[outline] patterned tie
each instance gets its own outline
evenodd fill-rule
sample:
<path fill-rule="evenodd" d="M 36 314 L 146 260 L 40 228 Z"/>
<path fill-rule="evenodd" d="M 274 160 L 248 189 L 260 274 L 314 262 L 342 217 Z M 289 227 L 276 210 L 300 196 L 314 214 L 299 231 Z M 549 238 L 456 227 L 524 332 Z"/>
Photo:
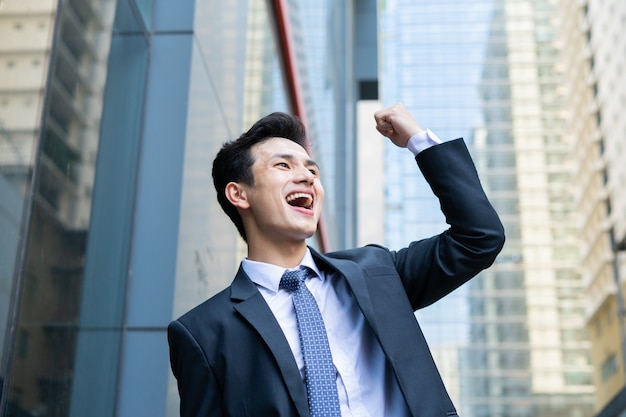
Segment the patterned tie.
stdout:
<path fill-rule="evenodd" d="M 336 381 L 336 372 L 334 367 L 323 320 L 317 304 L 313 296 L 304 283 L 308 272 L 301 270 L 285 272 L 278 286 L 291 292 L 294 305 L 305 367 L 305 375 L 310 413 L 312 417 L 322 417 L 341 416 Z"/>

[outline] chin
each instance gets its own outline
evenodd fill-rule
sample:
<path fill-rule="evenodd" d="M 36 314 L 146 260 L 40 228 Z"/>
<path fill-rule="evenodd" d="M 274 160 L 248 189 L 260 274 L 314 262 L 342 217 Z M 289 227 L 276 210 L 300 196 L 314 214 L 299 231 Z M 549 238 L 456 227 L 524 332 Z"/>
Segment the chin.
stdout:
<path fill-rule="evenodd" d="M 316 229 L 305 231 L 303 233 L 303 237 L 304 239 L 308 239 L 312 237 L 316 234 L 317 230 L 317 228 L 314 228 Z"/>

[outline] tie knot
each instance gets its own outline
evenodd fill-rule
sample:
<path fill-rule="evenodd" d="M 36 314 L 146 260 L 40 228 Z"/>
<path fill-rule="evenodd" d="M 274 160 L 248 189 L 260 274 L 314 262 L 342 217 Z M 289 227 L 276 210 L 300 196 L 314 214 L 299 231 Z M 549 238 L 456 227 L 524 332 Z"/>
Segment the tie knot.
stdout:
<path fill-rule="evenodd" d="M 297 269 L 299 270 L 288 271 L 284 273 L 279 284 L 279 288 L 289 290 L 287 291 L 294 292 L 299 289 L 301 283 L 303 283 L 307 275 L 306 271 L 302 269 Z"/>

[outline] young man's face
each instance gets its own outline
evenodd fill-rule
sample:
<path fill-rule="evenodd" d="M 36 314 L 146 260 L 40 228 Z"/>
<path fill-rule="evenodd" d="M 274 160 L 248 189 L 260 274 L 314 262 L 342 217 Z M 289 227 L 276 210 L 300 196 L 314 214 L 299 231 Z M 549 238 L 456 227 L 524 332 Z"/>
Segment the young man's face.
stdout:
<path fill-rule="evenodd" d="M 323 205 L 324 191 L 319 178 L 319 168 L 303 147 L 292 141 L 284 138 L 271 138 L 252 147 L 251 151 L 255 162 L 252 167 L 254 178 L 254 185 L 247 188 L 251 222 L 247 226 L 246 231 L 249 241 L 254 233 L 262 234 L 264 239 L 277 240 L 302 241 L 315 233 Z"/>

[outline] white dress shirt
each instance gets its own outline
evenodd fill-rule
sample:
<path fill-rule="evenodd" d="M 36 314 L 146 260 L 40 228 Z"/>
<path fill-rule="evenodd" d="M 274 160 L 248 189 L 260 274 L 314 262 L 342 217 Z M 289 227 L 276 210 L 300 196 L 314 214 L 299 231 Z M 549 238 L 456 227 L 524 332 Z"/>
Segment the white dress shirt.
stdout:
<path fill-rule="evenodd" d="M 316 276 L 306 280 L 305 284 L 315 298 L 320 309 L 325 324 L 334 365 L 337 370 L 337 384 L 342 417 L 401 417 L 410 415 L 394 374 L 393 370 L 387 362 L 381 347 L 357 304 L 347 283 L 340 274 L 327 273 L 318 269 L 308 248 L 299 266 L 309 268 L 315 272 Z M 256 285 L 276 318 L 287 340 L 304 381 L 304 363 L 300 343 L 295 312 L 290 291 L 279 289 L 280 278 L 287 269 L 270 264 L 243 259 L 242 265 L 244 270 Z M 430 130 L 424 130 L 411 138 L 407 147 L 416 155 L 428 147 L 441 142 Z"/>

